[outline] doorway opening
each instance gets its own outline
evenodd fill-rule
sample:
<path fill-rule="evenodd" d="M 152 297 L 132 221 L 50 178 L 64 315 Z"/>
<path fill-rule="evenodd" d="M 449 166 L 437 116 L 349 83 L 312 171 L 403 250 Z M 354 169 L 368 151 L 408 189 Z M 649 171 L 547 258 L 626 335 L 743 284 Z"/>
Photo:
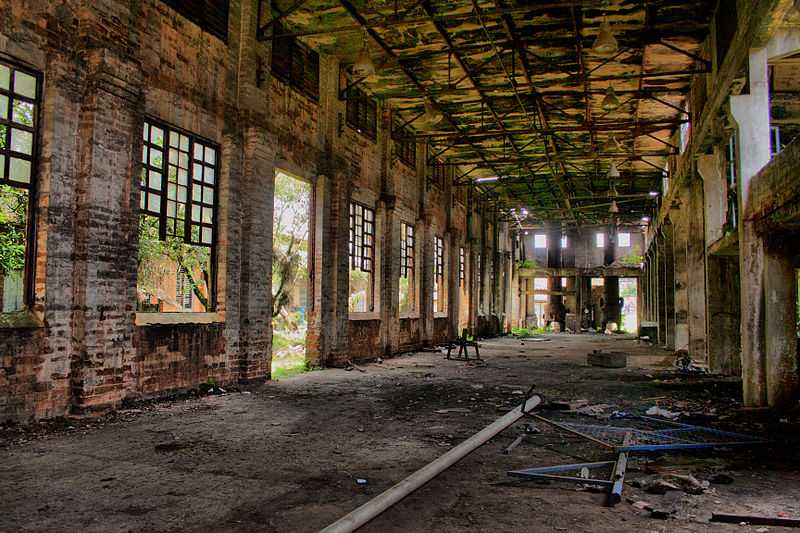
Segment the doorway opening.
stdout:
<path fill-rule="evenodd" d="M 275 174 L 273 227 L 272 284 L 272 347 L 271 376 L 273 380 L 306 371 L 306 351 L 307 313 L 309 290 L 308 252 L 309 248 L 309 219 L 311 208 L 311 185 L 278 169 Z"/>
<path fill-rule="evenodd" d="M 619 278 L 619 295 L 623 302 L 621 314 L 622 329 L 629 333 L 636 333 L 638 330 L 638 317 L 637 300 L 638 282 L 637 278 Z"/>

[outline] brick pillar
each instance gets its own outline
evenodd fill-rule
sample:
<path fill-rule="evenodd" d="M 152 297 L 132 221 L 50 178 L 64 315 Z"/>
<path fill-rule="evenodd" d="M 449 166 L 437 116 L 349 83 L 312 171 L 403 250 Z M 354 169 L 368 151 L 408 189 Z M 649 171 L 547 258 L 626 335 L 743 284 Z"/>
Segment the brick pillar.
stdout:
<path fill-rule="evenodd" d="M 309 281 L 311 297 L 307 314 L 306 359 L 308 364 L 316 366 L 326 366 L 331 343 L 327 325 L 332 318 L 332 311 L 336 296 L 331 293 L 331 272 L 334 262 L 333 254 L 328 253 L 330 230 L 328 225 L 331 215 L 331 180 L 325 175 L 321 175 L 316 178 L 312 191 L 312 211 L 309 224 Z"/>
<path fill-rule="evenodd" d="M 273 164 L 274 156 L 266 133 L 257 127 L 251 126 L 244 130 L 244 155 L 238 196 L 241 203 L 242 220 L 240 244 L 241 248 L 239 306 L 239 380 L 245 382 L 262 380 L 270 375 L 271 365 L 272 326 L 271 322 L 272 304 L 272 256 L 275 170 Z M 309 263 L 311 263 L 313 250 L 309 249 Z M 308 224 L 313 224 L 313 216 Z"/>
<path fill-rule="evenodd" d="M 72 377 L 73 414 L 84 414 L 116 406 L 123 397 L 125 388 L 132 382 L 131 365 L 135 352 L 132 342 L 135 316 L 138 228 L 137 212 L 139 193 L 138 187 L 142 137 L 142 116 L 141 73 L 139 64 L 111 49 L 92 49 L 85 52 L 86 80 L 81 109 L 81 120 L 78 132 L 80 161 L 76 189 L 74 252 L 73 342 Z"/>
<path fill-rule="evenodd" d="M 416 226 L 416 234 L 422 241 L 416 245 L 421 252 L 421 259 L 418 263 L 420 271 L 418 275 L 420 276 L 421 288 L 419 295 L 420 301 L 416 302 L 420 317 L 420 323 L 421 341 L 424 346 L 429 346 L 433 340 L 434 318 L 433 298 L 434 282 L 434 233 L 430 215 L 426 215 L 418 220 Z"/>
<path fill-rule="evenodd" d="M 375 237 L 381 248 L 381 262 L 377 286 L 380 291 L 380 310 L 382 335 L 384 339 L 383 344 L 386 354 L 397 353 L 400 348 L 399 308 L 400 245 L 400 224 L 395 211 L 396 203 L 396 196 L 384 195 L 379 202 L 379 213 L 383 213 L 383 235 Z"/>
<path fill-rule="evenodd" d="M 348 307 L 349 285 L 349 222 L 350 180 L 344 173 L 336 172 L 330 188 L 330 220 L 325 224 L 327 240 L 321 240 L 325 244 L 324 253 L 330 257 L 330 264 L 323 264 L 323 285 L 321 289 L 332 297 L 328 321 L 323 318 L 322 324 L 326 329 L 326 336 L 330 341 L 330 349 L 326 364 L 334 366 L 340 365 L 350 359 L 349 340 L 349 311 Z"/>

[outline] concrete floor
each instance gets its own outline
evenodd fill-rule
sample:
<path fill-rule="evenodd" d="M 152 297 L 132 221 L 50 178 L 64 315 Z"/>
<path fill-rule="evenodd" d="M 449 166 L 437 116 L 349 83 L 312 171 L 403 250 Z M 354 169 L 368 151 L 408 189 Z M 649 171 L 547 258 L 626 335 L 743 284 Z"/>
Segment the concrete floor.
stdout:
<path fill-rule="evenodd" d="M 506 470 L 607 458 L 599 448 L 541 425 L 542 433 L 522 443 L 510 456 L 498 452 L 515 438 L 515 430 L 505 432 L 363 529 L 370 532 L 419 531 L 453 532 L 504 531 L 754 531 L 759 528 L 707 523 L 711 511 L 800 515 L 800 466 L 797 421 L 738 409 L 739 384 L 723 380 L 676 378 L 665 351 L 618 337 L 561 334 L 534 342 L 503 338 L 482 342 L 483 367 L 445 360 L 437 353 L 410 354 L 363 367 L 364 372 L 333 369 L 308 373 L 243 392 L 143 404 L 98 421 L 37 426 L 25 431 L 9 427 L 0 431 L 0 531 L 84 532 L 183 531 L 313 532 L 320 529 L 473 434 L 519 402 L 519 392 L 534 383 L 547 399 L 582 399 L 638 414 L 654 404 L 695 413 L 693 421 L 772 436 L 777 442 L 757 449 L 631 460 L 627 480 L 643 477 L 645 468 L 692 473 L 701 480 L 720 470 L 734 478 L 731 485 L 714 485 L 702 496 L 671 492 L 658 497 L 626 485 L 621 505 L 607 509 L 602 494 L 576 490 L 572 484 L 509 483 Z M 625 350 L 631 355 L 627 369 L 602 369 L 585 366 L 585 353 L 598 348 Z M 667 521 L 657 520 L 625 501 L 645 500 L 675 514 Z M 367 486 L 358 486 L 355 478 L 367 479 Z M 435 412 L 455 408 L 469 412 Z"/>

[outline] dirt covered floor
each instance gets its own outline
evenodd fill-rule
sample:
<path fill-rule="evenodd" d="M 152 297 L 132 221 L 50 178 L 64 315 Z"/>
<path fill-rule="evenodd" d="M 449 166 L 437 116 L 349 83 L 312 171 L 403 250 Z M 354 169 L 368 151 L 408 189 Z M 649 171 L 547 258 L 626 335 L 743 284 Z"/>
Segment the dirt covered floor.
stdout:
<path fill-rule="evenodd" d="M 800 515 L 800 464 L 797 414 L 771 414 L 740 409 L 740 384 L 729 380 L 677 375 L 668 352 L 619 337 L 560 334 L 523 342 L 509 337 L 481 342 L 484 366 L 445 360 L 439 352 L 410 354 L 353 369 L 315 371 L 248 390 L 138 404 L 100 420 L 55 422 L 26 429 L 5 428 L 0 431 L 0 532 L 131 532 L 136 531 L 311 532 L 319 530 L 454 446 L 517 405 L 531 383 L 549 402 L 587 400 L 587 414 L 571 414 L 545 407 L 539 412 L 546 416 L 605 425 L 614 410 L 639 414 L 656 405 L 670 411 L 685 413 L 680 420 L 764 436 L 773 441 L 755 448 L 651 457 L 632 456 L 626 479 L 630 484 L 654 479 L 676 483 L 674 475 L 692 475 L 700 485 L 655 495 L 626 483 L 622 503 L 613 508 L 604 507 L 605 496 L 573 483 L 514 482 L 506 474 L 507 470 L 614 458 L 598 446 L 533 420 L 523 420 L 362 529 L 373 532 L 585 532 L 764 531 L 763 527 L 708 523 L 712 511 L 792 517 Z M 586 366 L 586 352 L 601 348 L 629 352 L 628 369 L 606 369 Z M 526 438 L 510 455 L 500 453 L 515 437 L 521 422 L 533 423 L 542 432 Z"/>

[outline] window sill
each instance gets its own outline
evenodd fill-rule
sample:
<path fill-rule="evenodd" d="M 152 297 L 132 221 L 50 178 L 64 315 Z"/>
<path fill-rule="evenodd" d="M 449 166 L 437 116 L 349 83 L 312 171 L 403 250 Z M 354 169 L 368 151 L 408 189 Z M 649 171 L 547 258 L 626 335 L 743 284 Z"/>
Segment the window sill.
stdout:
<path fill-rule="evenodd" d="M 417 313 L 400 313 L 399 315 L 399 319 L 419 319 L 420 315 Z"/>
<path fill-rule="evenodd" d="M 41 318 L 32 311 L 26 309 L 21 311 L 0 313 L 0 329 L 34 329 L 44 327 L 44 324 Z"/>
<path fill-rule="evenodd" d="M 435 312 L 434 314 L 434 318 L 448 318 L 448 314 L 445 310 L 445 312 Z"/>
<path fill-rule="evenodd" d="M 198 312 L 177 312 L 163 313 L 156 312 L 154 313 L 136 312 L 135 326 L 172 325 L 201 324 L 207 324 L 224 323 L 224 318 L 221 314 L 214 312 L 196 313 Z"/>
<path fill-rule="evenodd" d="M 348 317 L 350 321 L 359 321 L 376 320 L 380 320 L 380 312 L 350 312 Z"/>

